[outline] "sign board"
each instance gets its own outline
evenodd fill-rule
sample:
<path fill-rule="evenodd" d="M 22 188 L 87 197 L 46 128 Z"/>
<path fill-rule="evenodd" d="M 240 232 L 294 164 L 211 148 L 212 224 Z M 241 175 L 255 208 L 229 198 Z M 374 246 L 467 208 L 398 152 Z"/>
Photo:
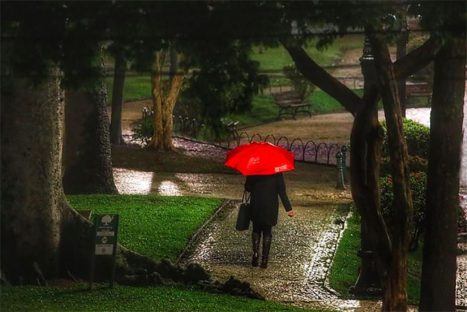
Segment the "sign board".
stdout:
<path fill-rule="evenodd" d="M 94 216 L 94 225 L 95 233 L 93 236 L 94 243 L 92 245 L 92 252 L 90 274 L 89 285 L 89 289 L 92 289 L 94 278 L 96 262 L 96 256 L 104 256 L 111 257 L 110 278 L 110 287 L 113 287 L 115 276 L 115 264 L 117 241 L 119 219 L 119 215 L 115 214 L 103 214 Z"/>
<path fill-rule="evenodd" d="M 103 215 L 95 215 L 95 227 L 96 231 L 95 244 L 95 255 L 105 255 L 110 256 L 114 255 L 116 247 L 117 241 L 117 236 L 118 224 L 119 216 L 115 214 L 107 214 Z"/>

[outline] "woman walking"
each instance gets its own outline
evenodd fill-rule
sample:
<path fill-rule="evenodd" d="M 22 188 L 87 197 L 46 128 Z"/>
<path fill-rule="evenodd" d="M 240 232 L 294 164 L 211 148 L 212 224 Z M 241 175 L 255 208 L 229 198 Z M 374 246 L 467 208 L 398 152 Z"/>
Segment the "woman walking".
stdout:
<path fill-rule="evenodd" d="M 292 208 L 286 193 L 286 188 L 282 172 L 277 174 L 261 175 L 253 175 L 247 176 L 245 184 L 245 190 L 251 193 L 250 205 L 251 209 L 251 219 L 253 223 L 252 242 L 253 251 L 252 262 L 252 266 L 257 267 L 259 264 L 259 252 L 261 237 L 262 235 L 262 257 L 260 267 L 267 268 L 269 258 L 269 254 L 272 238 L 272 227 L 277 224 L 278 216 L 278 205 L 279 207 L 278 197 L 280 197 L 282 203 L 289 217 L 293 217 L 296 213 Z"/>

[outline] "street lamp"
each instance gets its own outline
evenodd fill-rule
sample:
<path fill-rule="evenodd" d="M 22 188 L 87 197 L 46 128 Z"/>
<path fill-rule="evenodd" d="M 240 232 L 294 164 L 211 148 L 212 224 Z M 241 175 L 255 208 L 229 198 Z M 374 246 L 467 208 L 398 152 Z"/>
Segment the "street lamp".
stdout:
<path fill-rule="evenodd" d="M 376 264 L 376 254 L 372 247 L 368 237 L 369 233 L 363 217 L 361 220 L 361 248 L 358 252 L 358 255 L 361 259 L 361 263 L 358 277 L 355 285 L 351 287 L 350 292 L 356 295 L 378 295 L 382 293 L 381 283 Z M 364 94 L 366 94 L 373 88 L 377 81 L 374 58 L 368 36 L 365 36 L 363 54 L 360 60 L 361 67 L 364 78 Z M 375 109 L 373 114 L 377 114 L 377 109 Z"/>

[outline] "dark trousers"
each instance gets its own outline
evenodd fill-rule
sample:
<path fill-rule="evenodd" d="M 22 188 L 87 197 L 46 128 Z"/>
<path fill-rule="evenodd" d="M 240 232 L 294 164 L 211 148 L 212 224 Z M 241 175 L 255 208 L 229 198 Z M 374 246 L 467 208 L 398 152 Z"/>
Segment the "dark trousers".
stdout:
<path fill-rule="evenodd" d="M 255 223 L 253 221 L 253 233 L 259 233 L 257 234 L 263 233 L 263 237 L 268 236 L 272 236 L 272 225 L 268 225 Z"/>

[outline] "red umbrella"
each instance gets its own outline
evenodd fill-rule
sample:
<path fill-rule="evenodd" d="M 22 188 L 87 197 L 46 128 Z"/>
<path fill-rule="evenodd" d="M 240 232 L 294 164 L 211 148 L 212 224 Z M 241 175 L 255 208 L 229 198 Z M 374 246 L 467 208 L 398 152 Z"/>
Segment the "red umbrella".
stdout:
<path fill-rule="evenodd" d="M 229 167 L 237 170 L 244 175 L 268 175 L 288 171 L 295 169 L 294 162 L 294 154 L 291 152 L 283 148 L 267 142 L 254 142 L 249 144 L 244 144 L 237 147 L 229 152 L 226 157 L 225 165 Z"/>

